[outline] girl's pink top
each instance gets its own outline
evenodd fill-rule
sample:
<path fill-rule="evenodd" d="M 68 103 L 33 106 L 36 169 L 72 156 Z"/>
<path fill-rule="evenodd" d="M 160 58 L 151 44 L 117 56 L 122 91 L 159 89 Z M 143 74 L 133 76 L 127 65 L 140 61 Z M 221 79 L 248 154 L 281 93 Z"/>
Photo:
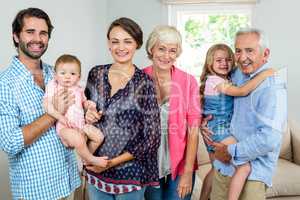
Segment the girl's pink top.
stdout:
<path fill-rule="evenodd" d="M 207 76 L 207 79 L 205 83 L 205 87 L 204 94 L 207 95 L 211 95 L 213 96 L 218 95 L 221 93 L 217 90 L 216 86 L 222 83 L 226 83 L 227 81 L 219 76 L 215 75 L 211 75 Z"/>
<path fill-rule="evenodd" d="M 170 152 L 171 166 L 172 179 L 175 179 L 177 175 L 182 175 L 184 171 L 186 149 L 188 136 L 187 134 L 188 130 L 188 126 L 191 127 L 200 126 L 201 116 L 199 94 L 199 88 L 196 80 L 193 76 L 186 73 L 172 65 L 171 72 L 171 88 L 169 100 L 168 131 L 169 148 Z M 153 67 L 148 65 L 143 71 L 152 77 Z M 194 170 L 198 169 L 197 168 L 197 161 L 195 161 L 194 166 Z"/>

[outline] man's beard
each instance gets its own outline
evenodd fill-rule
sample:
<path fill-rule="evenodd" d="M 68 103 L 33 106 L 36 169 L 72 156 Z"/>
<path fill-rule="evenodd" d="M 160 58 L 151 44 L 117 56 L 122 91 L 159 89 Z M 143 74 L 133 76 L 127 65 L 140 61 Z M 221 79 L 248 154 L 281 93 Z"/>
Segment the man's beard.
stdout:
<path fill-rule="evenodd" d="M 41 42 L 35 42 L 36 44 L 40 45 L 43 50 L 38 54 L 36 54 L 32 52 L 28 49 L 28 46 L 32 44 L 33 43 L 35 43 L 33 42 L 31 42 L 27 43 L 27 44 L 21 41 L 19 43 L 19 47 L 22 52 L 27 56 L 30 58 L 35 59 L 39 59 L 46 51 L 48 47 L 48 45 L 46 45 Z"/>

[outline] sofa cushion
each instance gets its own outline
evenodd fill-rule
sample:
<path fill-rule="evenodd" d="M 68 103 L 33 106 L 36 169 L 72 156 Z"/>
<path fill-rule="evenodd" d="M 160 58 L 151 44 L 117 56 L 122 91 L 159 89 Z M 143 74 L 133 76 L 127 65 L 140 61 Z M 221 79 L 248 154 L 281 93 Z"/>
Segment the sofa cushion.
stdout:
<path fill-rule="evenodd" d="M 192 200 L 199 200 L 201 191 L 202 183 L 207 173 L 208 173 L 211 168 L 211 164 L 203 164 L 205 165 L 200 165 L 196 173 L 196 176 L 195 183 L 192 195 Z"/>
<path fill-rule="evenodd" d="M 299 200 L 300 198 L 299 196 L 283 196 L 285 197 L 281 197 L 275 198 L 277 197 L 272 198 L 268 198 L 266 199 L 275 200 Z"/>
<path fill-rule="evenodd" d="M 300 129 L 297 125 L 296 127 L 296 122 L 289 123 L 291 124 L 291 134 L 292 132 L 291 136 L 292 140 L 293 158 L 294 162 L 295 163 L 299 165 L 300 165 Z"/>
<path fill-rule="evenodd" d="M 280 158 L 286 159 L 287 160 L 292 161 L 292 155 L 291 138 L 291 134 L 290 130 L 291 131 L 289 126 L 288 125 L 284 132 L 283 132 L 281 148 L 280 153 Z"/>
<path fill-rule="evenodd" d="M 279 159 L 277 168 L 275 174 L 273 178 L 273 186 L 267 190 L 267 197 L 284 196 L 289 196 L 300 195 L 300 189 L 299 191 L 300 185 L 300 166 L 288 161 L 283 159 Z"/>
<path fill-rule="evenodd" d="M 197 171 L 197 176 L 202 180 L 204 180 L 205 177 L 212 167 L 212 165 L 210 164 L 203 164 L 205 165 L 200 165 Z"/>

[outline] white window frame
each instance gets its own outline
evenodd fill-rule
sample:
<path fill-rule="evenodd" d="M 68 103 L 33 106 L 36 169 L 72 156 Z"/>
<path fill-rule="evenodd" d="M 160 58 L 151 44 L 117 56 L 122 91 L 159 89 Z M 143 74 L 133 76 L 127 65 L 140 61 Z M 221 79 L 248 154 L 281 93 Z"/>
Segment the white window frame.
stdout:
<path fill-rule="evenodd" d="M 180 18 L 185 14 L 209 14 L 214 13 L 219 14 L 240 13 L 242 12 L 253 16 L 252 13 L 253 13 L 254 5 L 248 4 L 238 4 L 234 5 L 230 4 L 199 4 L 195 5 L 187 4 L 176 4 L 172 5 L 168 5 L 168 24 L 176 27 L 181 29 L 183 25 L 178 20 L 178 18 Z M 252 19 L 250 19 L 250 24 L 252 24 Z M 222 11 L 221 13 L 219 12 Z"/>
<path fill-rule="evenodd" d="M 177 27 L 178 30 L 184 30 L 184 22 L 177 19 L 182 19 L 184 15 L 191 14 L 198 14 L 196 13 L 203 14 L 233 14 L 237 13 L 238 14 L 243 13 L 251 15 L 250 20 L 250 26 L 252 25 L 254 4 L 232 4 L 211 3 L 207 4 L 201 3 L 203 4 L 169 4 L 168 7 L 168 24 L 172 26 Z M 188 69 L 187 66 L 181 66 L 181 62 L 182 57 L 179 57 L 177 61 L 179 67 L 185 71 L 189 73 L 191 73 L 191 69 Z M 185 33 L 181 32 L 182 36 L 182 38 L 185 38 Z"/>

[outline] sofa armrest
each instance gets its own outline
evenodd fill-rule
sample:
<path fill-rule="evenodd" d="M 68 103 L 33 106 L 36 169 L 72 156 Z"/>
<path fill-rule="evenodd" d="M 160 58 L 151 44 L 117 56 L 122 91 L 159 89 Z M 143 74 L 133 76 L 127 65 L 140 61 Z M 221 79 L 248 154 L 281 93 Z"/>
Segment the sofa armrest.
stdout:
<path fill-rule="evenodd" d="M 293 159 L 294 163 L 300 165 L 300 127 L 296 125 L 296 122 L 294 121 L 292 122 L 290 122 L 291 133 L 292 141 L 291 139 L 292 143 Z"/>

